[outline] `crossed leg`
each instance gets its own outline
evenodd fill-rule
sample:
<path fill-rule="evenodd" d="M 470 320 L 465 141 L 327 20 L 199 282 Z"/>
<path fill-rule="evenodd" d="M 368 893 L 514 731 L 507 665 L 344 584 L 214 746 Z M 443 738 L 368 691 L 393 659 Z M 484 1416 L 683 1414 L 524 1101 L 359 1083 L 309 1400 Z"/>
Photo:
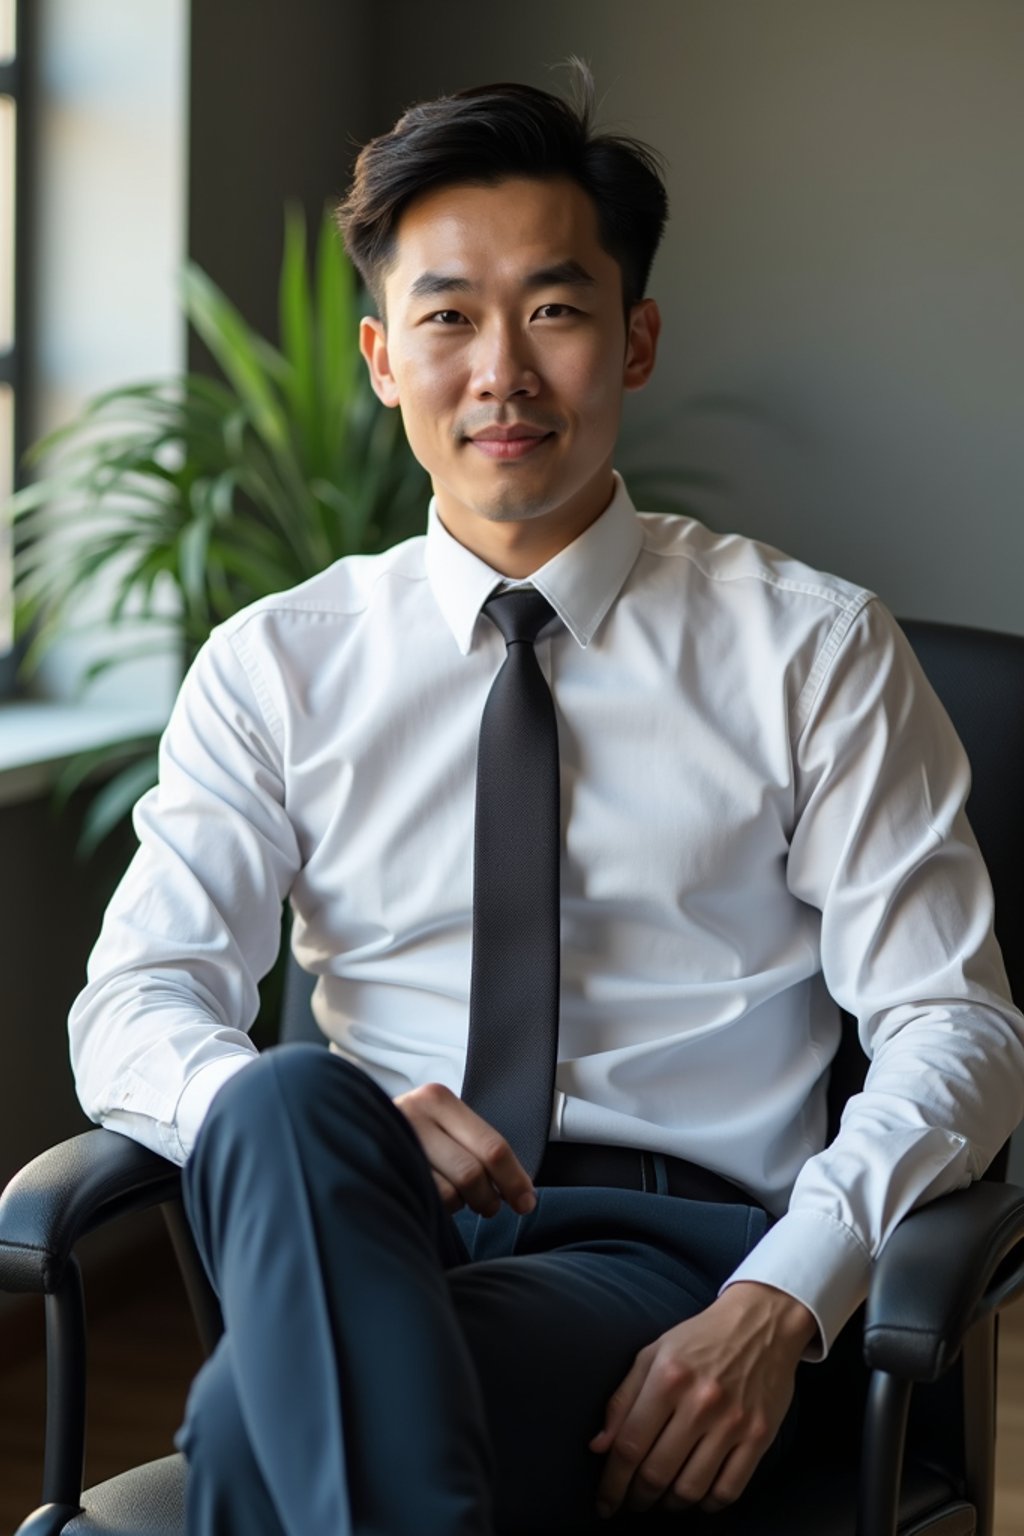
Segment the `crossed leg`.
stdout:
<path fill-rule="evenodd" d="M 405 1118 L 366 1073 L 318 1047 L 289 1046 L 265 1053 L 218 1094 L 185 1175 L 186 1207 L 226 1318 L 226 1337 L 194 1382 L 180 1442 L 189 1460 L 189 1536 L 305 1536 L 312 1530 L 369 1536 L 483 1536 L 538 1528 L 579 1534 L 604 1528 L 593 1513 L 600 1463 L 586 1443 L 600 1426 L 605 1403 L 643 1345 L 707 1304 L 750 1240 L 745 1208 L 706 1207 L 710 1228 L 690 1235 L 681 1219 L 684 1202 L 622 1190 L 541 1190 L 537 1210 L 523 1219 L 506 1209 L 490 1221 L 445 1212 L 417 1138 Z"/>

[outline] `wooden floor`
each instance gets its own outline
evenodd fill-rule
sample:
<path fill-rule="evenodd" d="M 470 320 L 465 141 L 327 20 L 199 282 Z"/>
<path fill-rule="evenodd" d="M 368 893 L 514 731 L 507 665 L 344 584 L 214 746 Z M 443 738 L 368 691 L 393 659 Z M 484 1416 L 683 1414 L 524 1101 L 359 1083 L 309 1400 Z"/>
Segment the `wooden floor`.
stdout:
<path fill-rule="evenodd" d="M 129 1467 L 170 1452 L 189 1383 L 201 1357 L 169 1252 L 158 1248 L 145 1294 L 109 1307 L 91 1320 L 90 1338 L 87 1484 L 96 1484 Z M 0 1368 L 0 1536 L 11 1536 L 21 1519 L 39 1503 L 44 1392 L 40 1330 L 34 1318 L 15 1352 L 25 1357 Z M 1003 1315 L 1001 1330 L 996 1536 L 1020 1536 L 1024 1529 L 1024 1301 Z"/>
<path fill-rule="evenodd" d="M 1019 1301 L 1000 1318 L 999 1389 L 997 1431 L 997 1490 L 995 1536 L 1020 1536 L 1024 1529 L 1024 1301 Z"/>

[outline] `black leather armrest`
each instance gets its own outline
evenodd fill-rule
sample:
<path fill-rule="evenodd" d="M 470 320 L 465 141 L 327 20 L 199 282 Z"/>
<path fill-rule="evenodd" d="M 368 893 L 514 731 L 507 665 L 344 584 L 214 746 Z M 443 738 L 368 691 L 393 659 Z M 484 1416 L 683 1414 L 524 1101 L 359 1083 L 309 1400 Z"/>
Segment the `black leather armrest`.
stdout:
<path fill-rule="evenodd" d="M 956 1360 L 970 1325 L 1024 1293 L 1024 1189 L 1009 1185 L 981 1182 L 919 1208 L 902 1221 L 884 1247 L 874 1267 L 867 1306 L 864 1339 L 865 1360 L 870 1367 L 916 1381 L 934 1381 Z"/>
<path fill-rule="evenodd" d="M 83 1133 L 40 1154 L 14 1176 L 0 1198 L 0 1288 L 10 1291 L 53 1292 L 59 1284 L 65 1265 L 77 1240 L 85 1233 L 122 1214 L 174 1198 L 180 1191 L 180 1168 L 125 1136 L 101 1128 Z"/>

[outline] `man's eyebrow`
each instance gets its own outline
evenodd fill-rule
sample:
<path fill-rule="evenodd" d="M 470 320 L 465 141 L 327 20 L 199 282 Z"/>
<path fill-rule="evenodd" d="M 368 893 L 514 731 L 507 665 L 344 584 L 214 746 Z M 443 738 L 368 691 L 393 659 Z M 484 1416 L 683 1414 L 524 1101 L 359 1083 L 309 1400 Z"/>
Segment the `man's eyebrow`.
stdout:
<path fill-rule="evenodd" d="M 415 298 L 432 297 L 453 292 L 470 292 L 477 286 L 465 278 L 428 270 L 420 275 L 412 284 L 409 291 L 410 296 Z"/>
<path fill-rule="evenodd" d="M 571 259 L 529 273 L 524 282 L 524 286 L 528 291 L 557 286 L 594 287 L 596 281 L 577 260 Z M 428 270 L 420 274 L 410 286 L 409 295 L 413 298 L 429 298 L 451 293 L 470 293 L 476 291 L 478 285 L 467 278 L 432 270 Z"/>
<path fill-rule="evenodd" d="M 596 279 L 588 273 L 578 261 L 570 259 L 536 271 L 528 276 L 525 286 L 532 289 L 554 286 L 592 287 L 596 285 Z"/>

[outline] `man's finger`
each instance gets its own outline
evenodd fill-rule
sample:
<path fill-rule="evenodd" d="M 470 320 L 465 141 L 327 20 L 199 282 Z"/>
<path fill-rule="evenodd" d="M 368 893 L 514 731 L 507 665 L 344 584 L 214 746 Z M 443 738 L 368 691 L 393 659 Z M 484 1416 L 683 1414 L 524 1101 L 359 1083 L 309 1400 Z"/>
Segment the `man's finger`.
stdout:
<path fill-rule="evenodd" d="M 713 1432 L 700 1438 L 685 1459 L 678 1459 L 676 1470 L 667 1481 L 663 1506 L 666 1510 L 676 1511 L 700 1504 L 703 1509 L 723 1508 L 734 1500 L 724 1497 L 715 1497 L 714 1491 L 733 1463 L 739 1449 L 733 1442 Z M 756 1456 L 740 1486 L 740 1492 L 756 1463 Z M 732 1485 L 728 1482 L 722 1484 L 722 1489 Z"/>
<path fill-rule="evenodd" d="M 718 1512 L 735 1502 L 746 1488 L 771 1441 L 769 1437 L 767 1444 L 759 1440 L 746 1442 L 736 1447 L 723 1464 L 701 1506 L 706 1512 Z"/>
<path fill-rule="evenodd" d="M 393 1101 L 413 1126 L 432 1170 L 448 1181 L 462 1202 L 483 1216 L 495 1215 L 503 1198 L 522 1214 L 534 1208 L 536 1197 L 532 1182 L 505 1139 L 444 1085 L 431 1082 L 400 1096 Z"/>
<path fill-rule="evenodd" d="M 488 1178 L 501 1197 L 517 1210 L 532 1209 L 536 1199 L 533 1182 L 519 1161 L 507 1140 L 492 1126 L 454 1095 L 444 1106 L 444 1117 L 441 1122 L 454 1138 L 477 1158 Z"/>
<path fill-rule="evenodd" d="M 431 1119 L 420 1117 L 412 1121 L 436 1181 L 443 1181 L 460 1205 L 468 1206 L 480 1215 L 492 1216 L 500 1209 L 501 1199 L 481 1163 L 467 1148 L 452 1139 L 448 1131 Z"/>
<path fill-rule="evenodd" d="M 432 1169 L 433 1178 L 443 1204 L 448 1214 L 452 1214 L 464 1208 L 465 1202 L 452 1184 L 442 1175 Z"/>
<path fill-rule="evenodd" d="M 638 1397 L 649 1370 L 649 1351 L 643 1350 L 638 1353 L 627 1375 L 608 1401 L 605 1411 L 604 1425 L 588 1444 L 596 1451 L 607 1450 L 625 1417 Z"/>
<path fill-rule="evenodd" d="M 672 1406 L 655 1394 L 651 1387 L 647 1361 L 640 1368 L 643 1374 L 633 1401 L 619 1417 L 608 1448 L 608 1454 L 597 1494 L 598 1513 L 605 1515 L 616 1512 L 626 1500 L 631 1508 L 646 1508 L 653 1504 L 664 1492 L 689 1449 L 689 1443 L 675 1449 L 674 1460 L 670 1449 L 663 1444 L 666 1426 L 671 1422 Z M 634 1389 L 636 1381 L 632 1371 L 619 1390 Z M 654 1458 L 660 1448 L 661 1462 Z"/>
<path fill-rule="evenodd" d="M 695 1506 L 710 1495 L 737 1450 L 736 1433 L 718 1424 L 705 1434 L 691 1415 L 675 1412 L 634 1473 L 623 1500 L 625 1507 L 633 1512 L 644 1512 L 655 1507 L 675 1511 Z M 759 1457 L 755 1454 L 747 1468 L 740 1488 L 745 1485 Z M 732 1500 L 722 1497 L 719 1508 Z M 623 1433 L 628 1434 L 631 1428 L 627 1422 Z"/>
<path fill-rule="evenodd" d="M 756 1419 L 736 1426 L 732 1431 L 713 1430 L 698 1441 L 674 1478 L 665 1496 L 663 1506 L 667 1512 L 678 1512 L 698 1504 L 704 1512 L 715 1513 L 727 1508 L 741 1496 L 773 1439 L 770 1427 L 764 1420 Z"/>

